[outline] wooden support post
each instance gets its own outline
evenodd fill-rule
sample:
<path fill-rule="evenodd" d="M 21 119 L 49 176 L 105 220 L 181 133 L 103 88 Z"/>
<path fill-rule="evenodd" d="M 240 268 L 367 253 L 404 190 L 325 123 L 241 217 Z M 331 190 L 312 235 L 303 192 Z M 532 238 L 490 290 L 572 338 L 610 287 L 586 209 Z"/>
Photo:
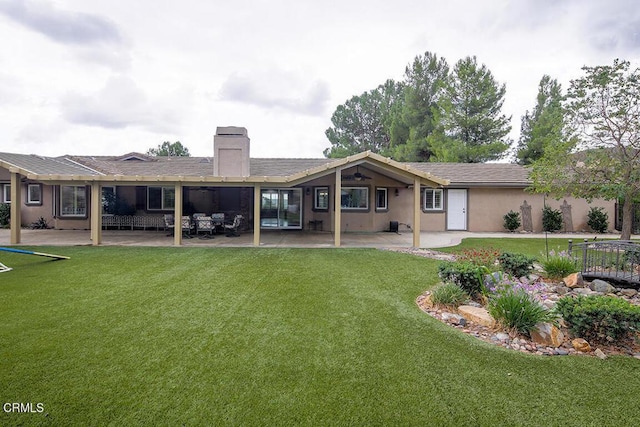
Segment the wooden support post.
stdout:
<path fill-rule="evenodd" d="M 254 231 L 253 240 L 253 245 L 257 247 L 260 245 L 261 219 L 260 215 L 261 211 L 261 185 L 254 185 L 254 210 L 253 217 L 254 215 L 253 233 Z"/>
<path fill-rule="evenodd" d="M 91 237 L 92 245 L 97 246 L 101 244 L 102 238 L 102 207 L 101 186 L 99 182 L 93 182 L 91 185 L 91 198 L 90 221 Z"/>
<path fill-rule="evenodd" d="M 11 195 L 10 217 L 10 227 L 11 231 L 10 240 L 10 244 L 19 244 L 21 241 L 21 204 L 22 206 L 21 197 L 22 194 L 21 189 L 20 174 L 11 172 L 11 187 L 10 191 Z"/>
<path fill-rule="evenodd" d="M 420 179 L 415 177 L 414 181 L 413 196 L 414 207 L 413 218 L 413 248 L 420 248 L 421 215 L 420 196 Z"/>
<path fill-rule="evenodd" d="M 334 243 L 335 247 L 340 247 L 341 243 L 341 194 L 342 168 L 336 168 L 335 177 L 335 183 L 334 206 Z"/>
<path fill-rule="evenodd" d="M 175 195 L 174 218 L 174 246 L 181 246 L 182 242 L 182 218 L 183 192 L 182 183 L 175 183 Z"/>

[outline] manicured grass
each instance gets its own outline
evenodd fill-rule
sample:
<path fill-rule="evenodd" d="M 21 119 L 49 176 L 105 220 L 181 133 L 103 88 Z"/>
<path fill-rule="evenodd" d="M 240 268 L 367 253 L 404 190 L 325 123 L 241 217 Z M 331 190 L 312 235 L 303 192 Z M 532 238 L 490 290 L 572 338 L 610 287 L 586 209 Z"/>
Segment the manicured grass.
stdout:
<path fill-rule="evenodd" d="M 550 250 L 560 251 L 568 249 L 568 239 L 564 238 L 554 238 L 550 237 L 545 243 L 545 238 L 469 238 L 465 239 L 457 246 L 437 249 L 443 252 L 453 253 L 462 251 L 466 249 L 485 248 L 494 248 L 504 252 L 521 253 L 538 258 L 543 257 L 547 251 L 546 246 Z M 583 241 L 579 236 L 573 239 L 573 243 L 582 243 Z"/>
<path fill-rule="evenodd" d="M 358 249 L 256 249 L 71 247 L 37 249 L 71 256 L 70 260 L 50 262 L 42 258 L 2 253 L 2 261 L 15 270 L 0 274 L 0 401 L 44 403 L 44 413 L 0 413 L 0 425 L 550 425 L 636 425 L 640 361 L 616 356 L 605 361 L 587 357 L 538 357 L 504 350 L 462 334 L 419 311 L 414 298 L 437 282 L 436 261 L 399 253 Z"/>

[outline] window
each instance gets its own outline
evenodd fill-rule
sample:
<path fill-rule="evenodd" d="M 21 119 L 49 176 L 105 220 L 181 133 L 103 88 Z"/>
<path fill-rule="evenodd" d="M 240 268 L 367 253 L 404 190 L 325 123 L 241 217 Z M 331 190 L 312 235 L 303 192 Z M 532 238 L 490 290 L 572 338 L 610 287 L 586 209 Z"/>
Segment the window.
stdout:
<path fill-rule="evenodd" d="M 87 213 L 87 195 L 85 186 L 61 186 L 61 217 L 86 217 Z"/>
<path fill-rule="evenodd" d="M 173 210 L 175 206 L 175 187 L 148 187 L 147 198 L 147 210 Z"/>
<path fill-rule="evenodd" d="M 388 209 L 388 192 L 387 188 L 376 188 L 376 210 L 379 211 L 383 211 Z"/>
<path fill-rule="evenodd" d="M 2 186 L 2 202 L 5 203 L 11 203 L 11 188 L 10 184 L 6 184 Z"/>
<path fill-rule="evenodd" d="M 41 184 L 28 184 L 27 191 L 27 204 L 38 205 L 42 205 L 42 188 Z"/>
<path fill-rule="evenodd" d="M 443 204 L 442 206 L 443 196 L 443 189 L 425 189 L 424 196 L 424 211 L 437 210 L 443 210 Z"/>
<path fill-rule="evenodd" d="M 102 200 L 102 214 L 114 214 L 116 207 L 116 186 L 103 186 L 102 189 L 101 202 Z"/>
<path fill-rule="evenodd" d="M 368 203 L 369 187 L 343 187 L 341 193 L 341 208 L 344 210 L 367 210 L 369 207 Z"/>
<path fill-rule="evenodd" d="M 329 210 L 329 187 L 314 187 L 314 210 Z"/>

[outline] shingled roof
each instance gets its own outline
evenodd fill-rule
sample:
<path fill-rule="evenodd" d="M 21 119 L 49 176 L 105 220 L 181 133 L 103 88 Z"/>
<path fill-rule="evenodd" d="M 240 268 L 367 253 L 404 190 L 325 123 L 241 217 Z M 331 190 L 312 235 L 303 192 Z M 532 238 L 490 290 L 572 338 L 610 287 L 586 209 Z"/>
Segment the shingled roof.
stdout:
<path fill-rule="evenodd" d="M 500 163 L 440 163 L 418 162 L 406 163 L 416 169 L 443 178 L 450 180 L 450 186 L 470 187 L 479 186 L 502 186 L 525 187 L 529 186 L 531 182 L 529 178 L 529 170 L 521 165 Z"/>
<path fill-rule="evenodd" d="M 0 153 L 0 165 L 8 169 L 14 168 L 24 175 L 39 176 L 77 175 L 90 176 L 108 175 L 121 176 L 168 176 L 205 177 L 213 175 L 213 157 L 185 157 L 149 156 L 138 153 L 130 153 L 118 156 L 72 156 L 52 157 L 7 153 Z M 451 186 L 463 187 L 486 186 L 498 186 L 527 187 L 530 183 L 527 169 L 522 166 L 513 164 L 461 163 L 431 163 L 412 162 L 399 164 L 420 172 L 449 180 Z M 311 170 L 327 166 L 340 159 L 316 158 L 312 159 L 288 158 L 251 158 L 250 163 L 250 171 L 252 177 L 290 177 Z"/>
<path fill-rule="evenodd" d="M 27 176 L 32 175 L 101 175 L 98 171 L 94 170 L 65 157 L 46 157 L 35 155 L 30 155 L 10 153 L 0 153 L 0 166 L 4 167 L 9 170 L 15 169 L 20 173 Z"/>

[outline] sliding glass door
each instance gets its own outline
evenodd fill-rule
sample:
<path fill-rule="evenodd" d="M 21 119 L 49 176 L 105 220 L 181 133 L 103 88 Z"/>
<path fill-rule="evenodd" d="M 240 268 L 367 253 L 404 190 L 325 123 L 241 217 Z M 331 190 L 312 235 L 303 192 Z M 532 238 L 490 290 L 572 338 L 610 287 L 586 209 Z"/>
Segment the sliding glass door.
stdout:
<path fill-rule="evenodd" d="M 278 229 L 302 229 L 302 189 L 295 188 L 293 189 L 265 189 L 261 191 L 261 228 Z"/>

